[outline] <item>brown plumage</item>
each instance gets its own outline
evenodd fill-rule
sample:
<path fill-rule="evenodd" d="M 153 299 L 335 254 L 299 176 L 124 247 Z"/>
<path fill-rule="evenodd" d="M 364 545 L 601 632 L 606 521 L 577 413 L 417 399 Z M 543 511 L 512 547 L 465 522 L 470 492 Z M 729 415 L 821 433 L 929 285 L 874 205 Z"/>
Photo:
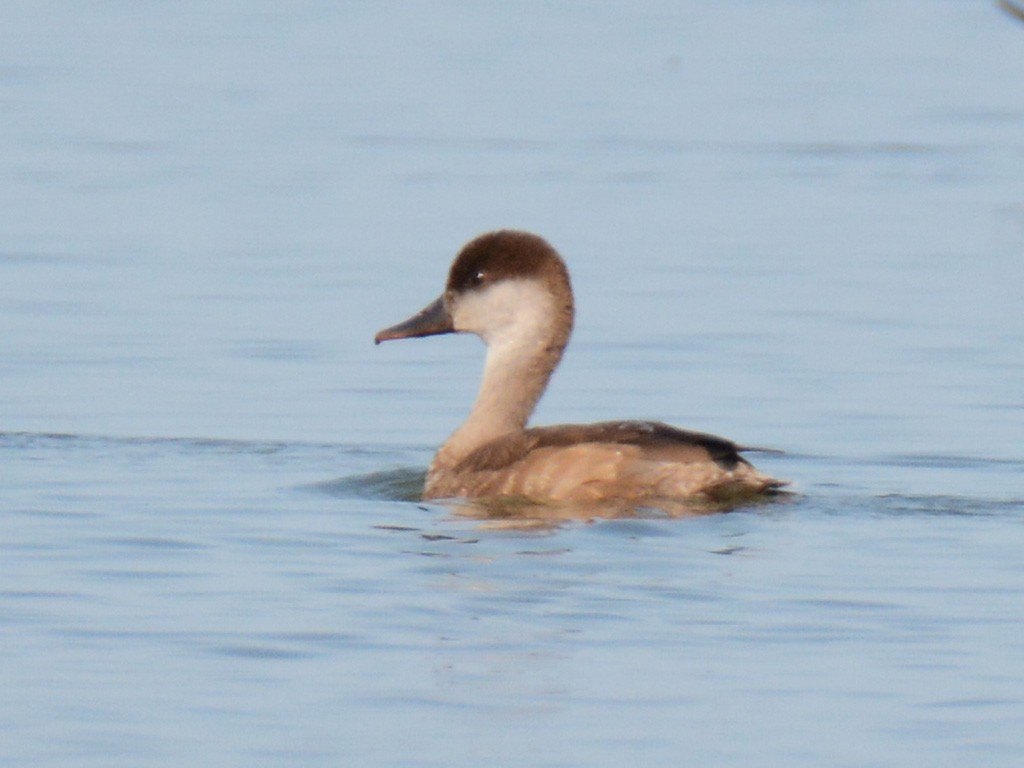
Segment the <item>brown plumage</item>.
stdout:
<path fill-rule="evenodd" d="M 439 449 L 428 472 L 423 498 L 523 497 L 536 501 L 600 502 L 619 499 L 651 504 L 660 499 L 688 500 L 693 499 L 722 500 L 773 492 L 784 484 L 757 471 L 740 454 L 741 448 L 722 438 L 644 420 L 526 428 L 526 423 L 560 359 L 572 330 L 574 312 L 571 285 L 565 263 L 547 242 L 533 234 L 507 230 L 484 234 L 466 245 L 453 263 L 443 295 L 413 318 L 377 333 L 376 341 L 458 332 L 476 333 L 489 345 L 479 395 L 467 420 Z"/>

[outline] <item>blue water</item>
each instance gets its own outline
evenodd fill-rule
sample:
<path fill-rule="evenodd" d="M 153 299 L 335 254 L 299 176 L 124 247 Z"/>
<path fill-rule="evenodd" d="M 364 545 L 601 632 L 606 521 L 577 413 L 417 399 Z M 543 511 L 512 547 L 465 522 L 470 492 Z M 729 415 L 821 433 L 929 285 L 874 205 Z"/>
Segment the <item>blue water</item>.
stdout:
<path fill-rule="evenodd" d="M 1024 24 L 994 3 L 924 0 L 890 2 L 498 3 L 224 3 L 15 3 L 0 12 L 0 644 L 0 766 L 383 765 L 1017 766 L 1024 747 L 1024 328 L 1020 306 L 1024 272 Z M 471 236 L 501 225 L 538 231 L 567 257 L 577 294 L 577 332 L 535 423 L 650 417 L 785 451 L 753 457 L 761 469 L 795 481 L 793 498 L 690 519 L 481 520 L 462 509 L 412 501 L 432 452 L 464 415 L 477 385 L 482 347 L 474 338 L 450 337 L 372 346 L 373 334 L 436 297 L 453 253 Z"/>

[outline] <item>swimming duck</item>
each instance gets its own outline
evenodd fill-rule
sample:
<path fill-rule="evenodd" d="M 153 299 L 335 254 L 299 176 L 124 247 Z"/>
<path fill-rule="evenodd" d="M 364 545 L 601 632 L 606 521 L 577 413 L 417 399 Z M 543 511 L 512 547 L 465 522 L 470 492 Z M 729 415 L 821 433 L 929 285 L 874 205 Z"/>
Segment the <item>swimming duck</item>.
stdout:
<path fill-rule="evenodd" d="M 619 421 L 526 428 L 526 424 L 562 356 L 574 324 L 574 302 L 568 271 L 560 255 L 543 238 L 523 231 L 503 230 L 484 234 L 466 244 L 451 266 L 444 293 L 412 318 L 377 332 L 374 342 L 451 333 L 474 333 L 486 343 L 487 351 L 480 391 L 467 419 L 438 450 L 428 470 L 423 499 L 519 496 L 534 501 L 600 502 L 614 499 L 644 503 L 661 499 L 699 499 L 717 501 L 769 493 L 786 484 L 759 472 L 739 454 L 743 449 L 727 439 L 651 421 Z"/>

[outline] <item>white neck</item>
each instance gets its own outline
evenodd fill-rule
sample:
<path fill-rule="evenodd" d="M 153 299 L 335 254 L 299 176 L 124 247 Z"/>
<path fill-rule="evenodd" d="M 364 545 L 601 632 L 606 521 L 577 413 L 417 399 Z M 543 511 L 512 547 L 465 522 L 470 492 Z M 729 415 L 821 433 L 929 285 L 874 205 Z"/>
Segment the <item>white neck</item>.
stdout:
<path fill-rule="evenodd" d="M 453 464 L 490 440 L 509 433 L 523 430 L 561 357 L 570 329 L 557 322 L 558 312 L 549 293 L 537 290 L 535 284 L 512 281 L 494 288 L 479 299 L 480 308 L 474 306 L 474 299 L 468 299 L 459 310 L 463 322 L 456 328 L 479 334 L 489 346 L 478 396 L 466 421 L 446 442 L 439 451 L 434 463 Z M 474 318 L 486 312 L 488 321 L 485 326 L 474 323 Z M 515 311 L 504 311 L 514 305 Z"/>

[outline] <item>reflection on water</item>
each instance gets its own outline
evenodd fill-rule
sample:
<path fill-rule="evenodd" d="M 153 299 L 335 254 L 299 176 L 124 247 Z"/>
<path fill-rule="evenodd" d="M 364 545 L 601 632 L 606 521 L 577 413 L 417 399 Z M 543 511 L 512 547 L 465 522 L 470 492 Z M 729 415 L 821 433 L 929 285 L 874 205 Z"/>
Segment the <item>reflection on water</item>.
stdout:
<path fill-rule="evenodd" d="M 456 515 L 481 521 L 484 527 L 492 529 L 552 530 L 571 522 L 592 522 L 596 520 L 633 519 L 666 520 L 727 513 L 739 510 L 749 511 L 764 505 L 780 503 L 791 494 L 780 492 L 764 498 L 739 502 L 706 502 L 698 500 L 649 499 L 640 504 L 616 500 L 588 503 L 538 502 L 517 498 L 458 500 L 445 503 Z"/>
<path fill-rule="evenodd" d="M 579 503 L 548 501 L 540 502 L 520 497 L 503 497 L 470 499 L 430 500 L 429 505 L 448 509 L 453 515 L 482 521 L 488 528 L 529 529 L 555 529 L 568 522 L 585 522 L 597 519 L 638 518 L 665 519 L 724 513 L 741 509 L 753 509 L 761 505 L 781 503 L 793 495 L 785 490 L 757 497 L 718 501 L 694 499 L 646 499 L 640 504 L 631 501 L 611 499 L 599 502 Z M 361 498 L 400 501 L 419 501 L 425 481 L 425 471 L 413 468 L 401 468 L 375 472 L 316 484 L 316 489 L 341 498 Z"/>

